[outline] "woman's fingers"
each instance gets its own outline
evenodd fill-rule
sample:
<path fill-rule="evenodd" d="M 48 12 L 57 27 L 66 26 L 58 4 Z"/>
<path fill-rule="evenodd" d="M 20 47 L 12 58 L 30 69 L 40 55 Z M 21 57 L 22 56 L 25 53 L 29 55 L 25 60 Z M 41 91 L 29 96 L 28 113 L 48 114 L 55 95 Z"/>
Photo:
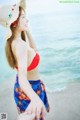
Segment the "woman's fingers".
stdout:
<path fill-rule="evenodd" d="M 32 114 L 33 110 L 32 112 L 32 104 L 30 103 L 25 111 L 27 114 Z"/>
<path fill-rule="evenodd" d="M 28 120 L 35 120 L 35 116 L 36 116 L 35 112 L 35 108 L 33 104 L 32 106 L 32 103 L 30 103 L 25 111 L 26 114 L 32 117 L 31 118 L 31 119 Z"/>
<path fill-rule="evenodd" d="M 25 113 L 20 115 L 19 115 L 17 120 L 34 120 L 35 118 L 35 114 L 33 113 L 29 115 Z"/>
<path fill-rule="evenodd" d="M 32 115 L 31 120 L 34 120 L 35 118 L 35 113 L 32 113 Z"/>
<path fill-rule="evenodd" d="M 37 108 L 36 113 L 36 120 L 40 120 L 40 114 L 42 113 L 43 120 L 45 120 L 46 116 L 46 110 L 44 105 L 42 108 Z"/>
<path fill-rule="evenodd" d="M 46 114 L 46 110 L 44 105 L 42 108 L 42 112 L 43 120 L 45 120 Z"/>
<path fill-rule="evenodd" d="M 42 112 L 42 116 L 44 120 L 45 120 L 46 114 L 46 109 L 44 105 L 43 105 L 41 101 L 39 101 L 39 102 L 35 104 L 32 102 L 30 103 L 25 111 L 26 114 L 28 115 L 35 114 L 36 120 L 40 120 L 40 115 Z"/>
<path fill-rule="evenodd" d="M 47 117 L 43 116 L 43 120 L 47 119 L 45 118 Z"/>
<path fill-rule="evenodd" d="M 36 120 L 40 120 L 40 116 L 41 110 L 42 109 L 38 108 L 36 110 Z"/>

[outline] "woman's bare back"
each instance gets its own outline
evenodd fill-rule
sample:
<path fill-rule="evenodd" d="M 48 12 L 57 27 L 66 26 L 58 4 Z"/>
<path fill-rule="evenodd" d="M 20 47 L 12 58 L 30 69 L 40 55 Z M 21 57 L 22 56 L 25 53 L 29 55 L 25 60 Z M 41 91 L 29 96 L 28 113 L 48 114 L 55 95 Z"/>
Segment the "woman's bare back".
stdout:
<path fill-rule="evenodd" d="M 13 40 L 12 44 L 11 45 L 12 51 L 17 62 L 16 51 L 17 46 L 19 49 L 20 47 L 20 51 L 22 47 L 19 46 L 23 46 L 23 49 L 26 45 L 27 46 L 26 49 L 28 52 L 28 56 L 27 54 L 28 60 L 27 65 L 29 66 L 31 63 L 36 53 L 36 51 L 28 45 L 25 41 L 21 40 Z M 39 73 L 38 70 L 38 66 L 32 70 L 31 71 L 27 71 L 27 67 L 26 65 L 27 76 L 28 78 L 26 79 L 31 80 L 29 79 L 33 80 L 37 80 L 40 79 Z"/>

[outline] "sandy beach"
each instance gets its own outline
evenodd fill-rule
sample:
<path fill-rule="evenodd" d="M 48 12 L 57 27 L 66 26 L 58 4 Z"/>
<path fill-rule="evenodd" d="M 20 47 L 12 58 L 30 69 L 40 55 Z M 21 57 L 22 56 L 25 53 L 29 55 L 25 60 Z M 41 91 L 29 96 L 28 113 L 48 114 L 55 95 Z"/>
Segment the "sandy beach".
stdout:
<path fill-rule="evenodd" d="M 46 120 L 80 120 L 80 83 L 69 83 L 69 85 L 67 85 L 67 89 L 64 90 L 66 91 L 59 91 L 58 93 L 58 91 L 51 93 L 47 92 L 48 98 L 50 105 L 51 108 L 50 113 L 47 113 Z M 13 94 L 13 90 L 15 79 L 15 77 L 12 78 L 7 81 L 7 80 L 4 82 L 0 84 L 0 113 L 3 112 L 1 113 L 5 112 L 4 113 L 6 112 L 7 114 L 8 120 L 17 120 L 17 113 L 18 115 L 16 105 L 14 101 Z"/>

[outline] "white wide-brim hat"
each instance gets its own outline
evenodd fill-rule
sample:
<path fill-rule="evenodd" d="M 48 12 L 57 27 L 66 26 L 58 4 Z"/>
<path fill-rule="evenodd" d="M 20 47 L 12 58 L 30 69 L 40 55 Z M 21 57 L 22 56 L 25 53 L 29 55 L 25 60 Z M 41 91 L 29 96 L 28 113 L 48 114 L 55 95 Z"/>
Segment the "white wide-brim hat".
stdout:
<path fill-rule="evenodd" d="M 26 13 L 26 0 L 19 0 L 21 1 L 16 4 L 12 5 L 6 5 L 1 7 L 0 10 L 0 25 L 4 26 L 5 28 L 6 26 L 6 40 L 10 38 L 12 36 L 12 32 L 10 28 L 10 25 L 15 21 L 16 21 L 19 15 L 19 6 L 21 6 L 24 10 Z"/>

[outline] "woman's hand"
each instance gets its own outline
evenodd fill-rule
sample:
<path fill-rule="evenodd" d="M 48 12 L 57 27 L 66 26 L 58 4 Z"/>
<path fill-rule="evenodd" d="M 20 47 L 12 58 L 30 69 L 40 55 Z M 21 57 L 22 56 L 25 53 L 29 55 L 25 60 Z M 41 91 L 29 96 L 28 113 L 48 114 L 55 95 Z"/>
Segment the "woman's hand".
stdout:
<path fill-rule="evenodd" d="M 42 111 L 43 120 L 45 118 L 46 114 L 46 110 L 44 105 L 41 99 L 37 96 L 38 97 L 34 97 L 31 101 L 28 107 L 25 112 L 27 112 L 27 114 L 33 114 L 31 113 L 35 114 L 36 119 L 39 120 L 40 118 L 40 114 Z"/>
<path fill-rule="evenodd" d="M 25 111 L 23 114 L 22 112 L 19 116 L 18 114 L 17 120 L 34 120 L 35 118 L 35 114 L 33 113 L 30 115 L 28 115 Z"/>

